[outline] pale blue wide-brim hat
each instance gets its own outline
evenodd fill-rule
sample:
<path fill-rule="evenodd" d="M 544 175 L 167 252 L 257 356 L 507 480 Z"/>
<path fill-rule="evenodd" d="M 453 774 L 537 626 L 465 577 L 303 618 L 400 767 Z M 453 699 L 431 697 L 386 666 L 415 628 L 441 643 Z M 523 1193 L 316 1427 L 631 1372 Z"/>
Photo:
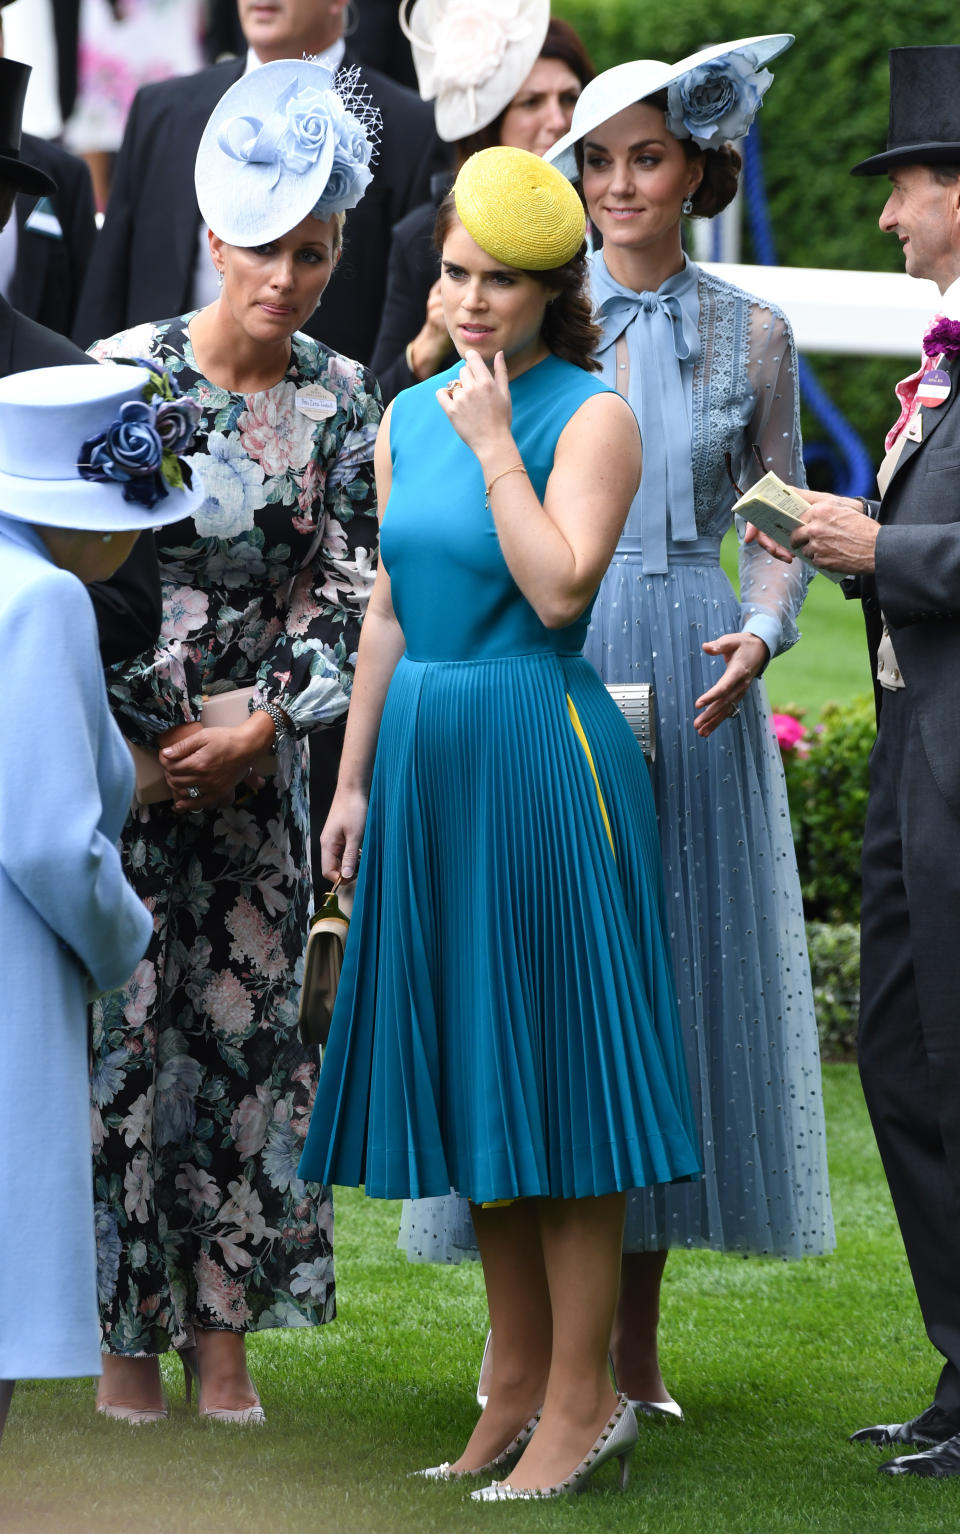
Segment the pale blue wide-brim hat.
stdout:
<path fill-rule="evenodd" d="M 179 453 L 189 445 L 200 412 L 194 400 L 174 397 L 162 374 L 141 366 L 109 362 L 97 365 L 71 364 L 16 373 L 0 380 L 0 513 L 21 521 L 64 529 L 110 532 L 141 530 L 191 518 L 205 500 L 197 480 L 193 489 L 186 487 L 191 476 Z"/>
<path fill-rule="evenodd" d="M 372 179 L 371 161 L 381 123 L 356 70 L 340 71 L 335 78 L 324 65 L 310 60 L 276 60 L 257 67 L 237 81 L 221 98 L 205 126 L 195 162 L 195 185 L 200 212 L 211 230 L 226 243 L 243 247 L 258 246 L 284 236 L 310 214 L 322 220 L 355 207 Z"/>
<path fill-rule="evenodd" d="M 794 40 L 793 34 L 768 34 L 717 44 L 672 64 L 653 59 L 632 60 L 603 72 L 585 86 L 576 103 L 569 131 L 543 156 L 573 182 L 579 178 L 575 146 L 590 133 L 627 108 L 666 89 L 668 93 L 667 129 L 677 138 L 693 138 L 700 148 L 712 148 L 743 136 L 749 128 L 773 77 L 763 66 L 790 47 Z"/>

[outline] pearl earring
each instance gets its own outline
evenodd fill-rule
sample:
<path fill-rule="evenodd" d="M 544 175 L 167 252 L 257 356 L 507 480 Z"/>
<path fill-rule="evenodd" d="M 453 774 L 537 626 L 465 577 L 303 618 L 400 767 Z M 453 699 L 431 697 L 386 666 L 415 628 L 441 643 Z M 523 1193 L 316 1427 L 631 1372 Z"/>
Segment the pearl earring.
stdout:
<path fill-rule="evenodd" d="M 693 213 L 693 202 L 691 197 L 688 196 L 683 200 L 681 210 L 683 215 L 688 216 Z"/>
<path fill-rule="evenodd" d="M 217 278 L 218 286 L 222 288 L 224 281 L 224 276 L 222 268 L 217 268 Z"/>

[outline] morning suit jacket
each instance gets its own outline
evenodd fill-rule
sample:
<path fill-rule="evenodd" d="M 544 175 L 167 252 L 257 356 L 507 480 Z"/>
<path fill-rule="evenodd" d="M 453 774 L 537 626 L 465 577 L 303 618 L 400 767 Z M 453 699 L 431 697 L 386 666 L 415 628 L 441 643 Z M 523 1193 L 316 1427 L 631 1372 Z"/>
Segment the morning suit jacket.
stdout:
<path fill-rule="evenodd" d="M 118 155 L 105 222 L 93 254 L 74 330 L 75 339 L 84 346 L 134 324 L 178 315 L 190 310 L 200 217 L 194 190 L 194 161 L 206 121 L 224 92 L 243 75 L 246 60 L 240 57 L 187 76 L 143 87 L 136 95 Z M 372 353 L 384 294 L 391 227 L 428 195 L 431 173 L 443 164 L 443 151 L 435 135 L 432 108 L 377 71 L 364 69 L 363 78 L 383 116 L 383 130 L 372 182 L 357 208 L 347 214 L 343 255 L 319 310 L 305 329 L 330 347 L 366 364 Z"/>
<path fill-rule="evenodd" d="M 94 583 L 87 587 L 95 609 L 103 663 L 107 664 L 130 657 L 154 645 L 161 626 L 162 606 L 159 570 L 152 532 L 142 532 L 127 560 L 109 581 Z M 20 314 L 0 296 L 0 377 L 37 368 L 81 363 L 97 365 L 68 339 Z"/>
<path fill-rule="evenodd" d="M 17 247 L 16 265 L 7 296 L 12 306 L 22 314 L 63 335 L 72 335 L 77 305 L 96 236 L 95 205 L 89 172 L 84 161 L 58 146 L 24 132 L 21 144 L 22 159 L 47 173 L 57 183 L 57 191 L 48 199 L 60 228 L 60 235 L 28 226 L 41 198 L 21 191 L 16 197 Z"/>
<path fill-rule="evenodd" d="M 867 623 L 872 672 L 876 676 L 876 650 L 882 633 L 881 611 L 886 619 L 902 676 L 917 714 L 923 744 L 934 780 L 953 811 L 960 816 L 960 398 L 960 361 L 947 364 L 953 387 L 947 401 L 938 407 L 920 407 L 922 441 L 906 443 L 879 507 L 880 530 L 876 543 L 874 575 L 860 577 L 860 591 Z"/>

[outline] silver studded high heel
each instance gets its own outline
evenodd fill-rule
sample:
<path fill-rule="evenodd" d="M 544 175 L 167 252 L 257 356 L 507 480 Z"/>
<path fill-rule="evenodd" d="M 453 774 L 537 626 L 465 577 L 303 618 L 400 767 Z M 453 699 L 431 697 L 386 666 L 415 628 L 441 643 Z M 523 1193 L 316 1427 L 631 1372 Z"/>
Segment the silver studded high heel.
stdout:
<path fill-rule="evenodd" d="M 630 1461 L 638 1436 L 636 1418 L 628 1398 L 621 1393 L 616 1409 L 584 1459 L 568 1477 L 556 1485 L 541 1488 L 517 1489 L 504 1482 L 494 1482 L 471 1493 L 472 1500 L 483 1501 L 512 1500 L 527 1500 L 558 1497 L 580 1491 L 598 1468 L 609 1459 L 616 1458 L 620 1466 L 620 1490 L 624 1489 L 628 1482 Z"/>
<path fill-rule="evenodd" d="M 434 1480 L 457 1480 L 495 1472 L 508 1473 L 514 1467 L 532 1436 L 540 1420 L 539 1410 L 525 1425 L 507 1447 L 490 1461 L 473 1470 L 457 1471 L 453 1470 L 449 1462 L 412 1472 L 411 1475 Z"/>

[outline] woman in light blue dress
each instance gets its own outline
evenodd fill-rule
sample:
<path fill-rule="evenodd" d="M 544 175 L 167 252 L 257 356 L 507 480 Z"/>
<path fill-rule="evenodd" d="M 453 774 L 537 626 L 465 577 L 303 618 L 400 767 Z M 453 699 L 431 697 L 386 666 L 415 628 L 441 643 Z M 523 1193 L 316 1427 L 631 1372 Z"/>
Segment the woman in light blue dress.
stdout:
<path fill-rule="evenodd" d="M 0 633 L 7 726 L 0 734 L 0 1126 L 0 1434 L 15 1379 L 88 1376 L 100 1373 L 93 1183 L 90 1152 L 88 1001 L 125 983 L 143 956 L 153 929 L 152 916 L 126 879 L 116 844 L 129 809 L 135 781 L 131 755 L 109 711 L 93 606 L 84 584 L 109 578 L 129 554 L 140 530 L 190 515 L 201 499 L 183 486 L 183 470 L 169 445 L 171 436 L 189 440 L 193 412 L 186 403 L 150 404 L 156 380 L 141 367 L 65 365 L 14 374 L 0 382 Z"/>
<path fill-rule="evenodd" d="M 760 675 L 769 660 L 793 645 L 809 572 L 799 563 L 780 563 L 740 528 L 740 602 L 719 565 L 720 541 L 731 525 L 734 493 L 727 468 L 743 488 L 770 469 L 791 483 L 803 483 L 795 349 L 788 321 L 779 310 L 702 271 L 682 254 L 681 215 L 714 216 L 733 198 L 741 161 L 727 140 L 744 134 L 772 77 L 761 66 L 791 41 L 777 36 L 721 46 L 671 67 L 644 60 L 599 77 L 569 136 L 550 154 L 570 176 L 579 175 L 591 220 L 603 235 L 603 249 L 591 257 L 591 285 L 604 335 L 598 354 L 604 378 L 627 396 L 637 411 L 645 450 L 644 478 L 595 605 L 585 652 L 608 683 L 653 681 L 660 743 L 653 775 L 681 1016 L 706 1172 L 697 1186 L 633 1191 L 628 1200 L 623 1281 L 612 1347 L 619 1380 L 632 1398 L 677 1414 L 659 1373 L 656 1340 L 660 1275 L 670 1247 L 694 1247 L 795 1258 L 833 1247 L 816 1027 L 800 893 L 781 763 Z"/>
<path fill-rule="evenodd" d="M 582 210 L 567 181 L 529 152 L 493 147 L 470 158 L 440 215 L 444 317 L 465 364 L 398 395 L 383 420 L 375 458 L 382 517 L 381 564 L 363 630 L 338 786 L 322 841 L 325 874 L 351 876 L 364 843 L 350 937 L 300 1176 L 365 1187 L 369 1197 L 432 1196 L 456 1186 L 472 1204 L 496 1345 L 488 1405 L 458 1461 L 428 1471 L 433 1478 L 510 1470 L 510 1481 L 484 1490 L 489 1497 L 561 1494 L 614 1455 L 625 1466 L 637 1432 L 631 1409 L 612 1392 L 605 1364 L 618 1284 L 625 1189 L 698 1175 L 662 908 L 656 828 L 647 773 L 632 733 L 581 651 L 592 600 L 640 476 L 639 440 L 632 412 L 593 376 Z"/>

